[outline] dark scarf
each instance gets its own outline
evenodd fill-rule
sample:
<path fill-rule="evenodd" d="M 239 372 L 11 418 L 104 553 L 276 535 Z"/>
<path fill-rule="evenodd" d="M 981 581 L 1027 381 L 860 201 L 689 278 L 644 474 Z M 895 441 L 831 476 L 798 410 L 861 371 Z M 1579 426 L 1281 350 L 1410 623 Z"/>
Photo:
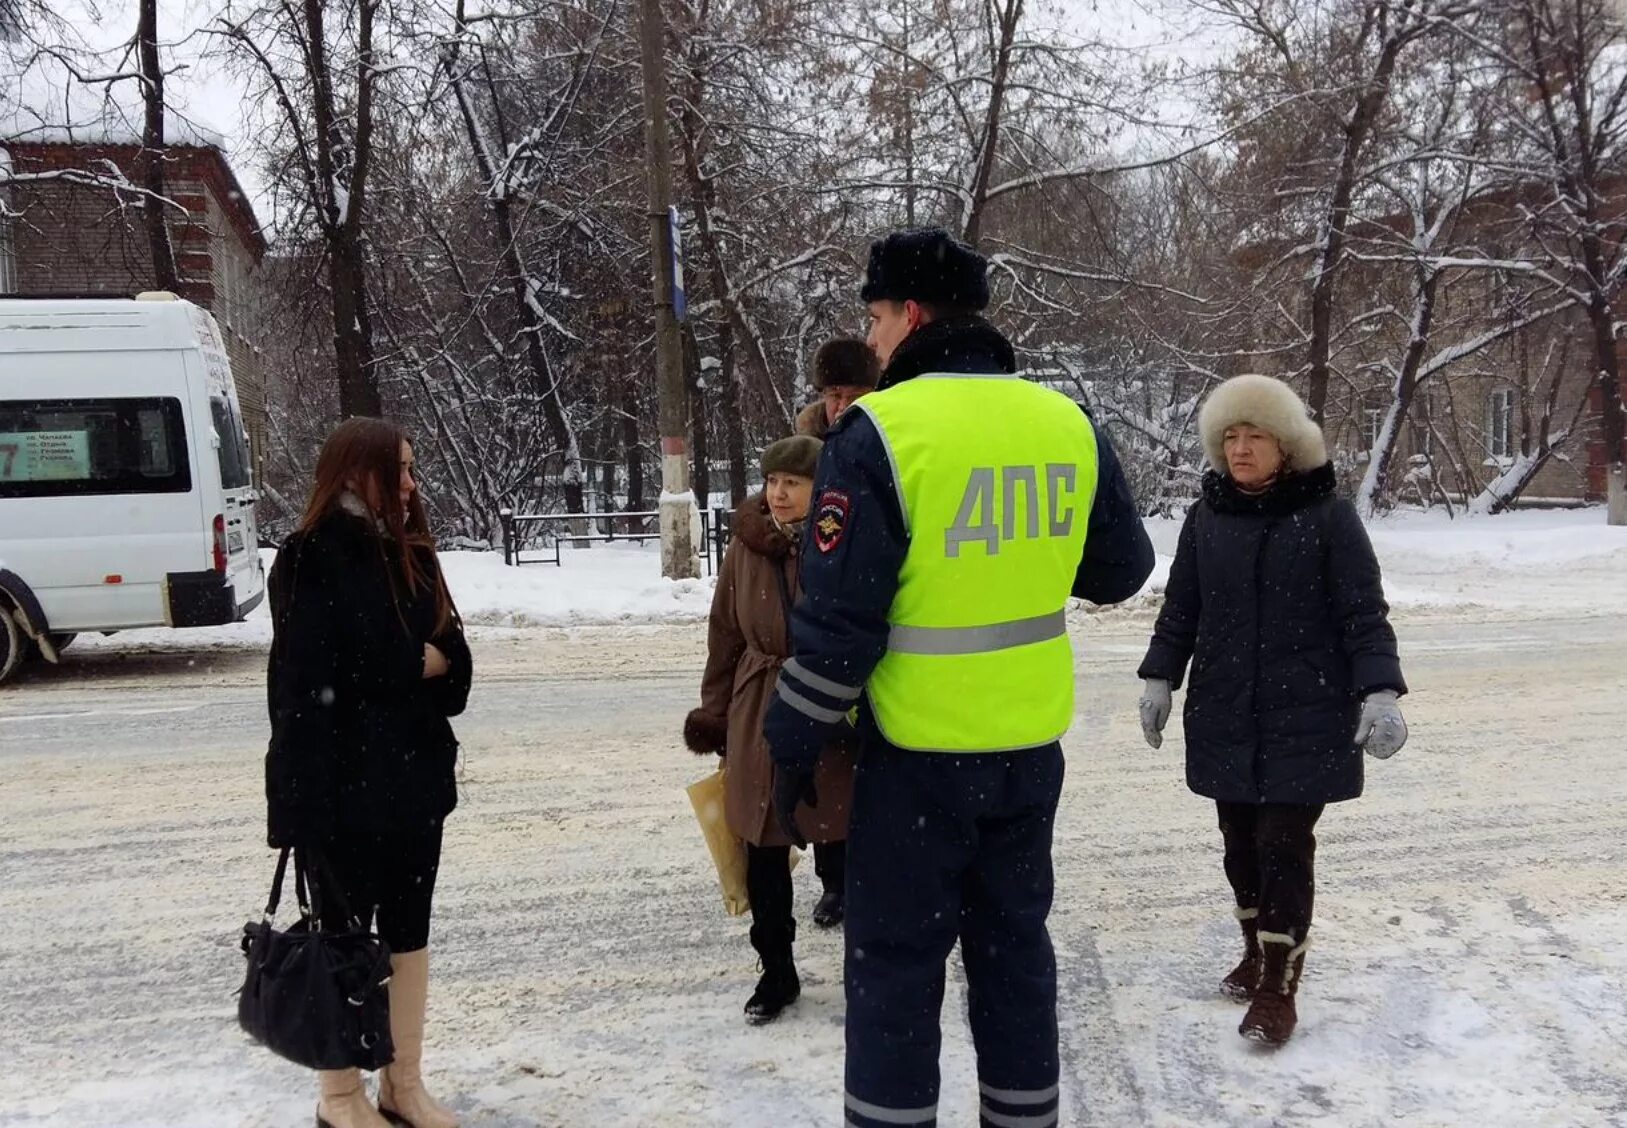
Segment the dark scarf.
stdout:
<path fill-rule="evenodd" d="M 1244 515 L 1283 516 L 1307 507 L 1333 495 L 1336 485 L 1336 478 L 1331 462 L 1305 473 L 1284 473 L 1266 490 L 1257 494 L 1246 493 L 1228 475 L 1212 470 L 1205 474 L 1202 486 L 1203 497 L 1217 513 Z"/>
<path fill-rule="evenodd" d="M 903 341 L 894 353 L 880 379 L 879 388 L 885 389 L 925 374 L 937 372 L 962 373 L 1014 373 L 1017 366 L 1013 347 L 1000 332 L 979 315 L 965 315 L 923 325 Z"/>

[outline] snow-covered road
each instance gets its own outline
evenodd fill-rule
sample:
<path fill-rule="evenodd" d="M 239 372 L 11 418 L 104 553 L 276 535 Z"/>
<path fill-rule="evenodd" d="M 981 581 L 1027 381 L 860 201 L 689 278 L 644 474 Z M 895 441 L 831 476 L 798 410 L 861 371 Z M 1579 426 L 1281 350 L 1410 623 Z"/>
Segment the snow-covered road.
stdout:
<path fill-rule="evenodd" d="M 1393 761 L 1372 768 L 1365 800 L 1331 809 L 1320 827 L 1318 918 L 1295 1041 L 1273 1057 L 1245 1045 L 1233 1032 L 1240 1012 L 1211 991 L 1236 947 L 1210 808 L 1183 788 L 1178 738 L 1154 754 L 1138 738 L 1133 670 L 1151 621 L 1145 611 L 1078 618 L 1083 685 L 1058 838 L 1059 901 L 1052 920 L 1062 968 L 1066 1125 L 1627 1125 L 1627 616 L 1550 619 L 1442 609 L 1401 615 L 1413 743 Z M 841 1061 L 840 937 L 803 926 L 804 1000 L 777 1026 L 748 1030 L 739 1013 L 755 973 L 743 922 L 725 917 L 681 787 L 703 771 L 676 736 L 695 695 L 704 635 L 697 625 L 562 631 L 477 629 L 477 692 L 459 731 L 466 748 L 462 806 L 449 825 L 438 912 L 429 1067 L 470 1128 L 627 1125 L 811 1128 L 839 1121 Z M 123 652 L 94 646 L 61 671 L 31 674 L 0 698 L 0 1126 L 287 1126 L 310 1124 L 311 1079 L 247 1043 L 233 1024 L 237 929 L 261 904 L 272 861 L 262 838 L 263 656 L 251 650 Z M 975 1124 L 971 1059 L 958 984 L 945 1005 L 944 1126 Z M 807 916 L 815 876 L 799 870 L 799 916 Z"/>

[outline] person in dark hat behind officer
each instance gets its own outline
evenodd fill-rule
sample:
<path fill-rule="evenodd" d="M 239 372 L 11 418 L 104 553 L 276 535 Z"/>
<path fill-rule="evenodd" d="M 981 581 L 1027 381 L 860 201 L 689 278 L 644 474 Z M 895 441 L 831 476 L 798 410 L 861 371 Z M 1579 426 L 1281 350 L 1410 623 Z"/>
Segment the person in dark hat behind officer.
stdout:
<path fill-rule="evenodd" d="M 812 383 L 821 398 L 803 409 L 796 419 L 795 434 L 822 440 L 836 421 L 856 400 L 875 390 L 880 375 L 877 357 L 866 341 L 850 337 L 838 337 L 826 342 L 816 351 L 812 365 Z M 814 844 L 815 869 L 824 890 L 813 910 L 812 919 L 818 927 L 829 928 L 842 923 L 845 915 L 845 842 L 840 840 Z"/>
<path fill-rule="evenodd" d="M 978 313 L 989 303 L 986 261 L 971 248 L 937 229 L 897 232 L 872 246 L 862 298 L 869 304 L 871 345 L 883 367 L 879 387 L 835 421 L 820 459 L 803 568 L 804 594 L 793 615 L 793 656 L 783 667 L 764 726 L 776 769 L 775 807 L 794 841 L 800 801 L 819 809 L 813 769 L 830 734 L 857 702 L 861 748 L 849 824 L 845 983 L 847 1007 L 845 1122 L 850 1128 L 935 1126 L 939 1084 L 940 1012 L 948 954 L 960 940 L 981 1083 L 982 1124 L 1050 1128 L 1058 1123 L 1059 1077 L 1055 958 L 1045 924 L 1053 897 L 1052 830 L 1064 771 L 1060 740 L 1073 719 L 1074 670 L 1064 611 L 1070 595 L 1108 604 L 1135 595 L 1153 568 L 1153 552 L 1112 446 L 1081 409 L 1059 393 L 1017 378 L 1013 346 Z"/>
<path fill-rule="evenodd" d="M 796 419 L 795 433 L 823 439 L 830 428 L 852 403 L 875 389 L 879 379 L 879 366 L 876 355 L 865 341 L 856 338 L 842 337 L 829 340 L 816 351 L 812 366 L 812 385 L 821 398 L 804 408 Z"/>

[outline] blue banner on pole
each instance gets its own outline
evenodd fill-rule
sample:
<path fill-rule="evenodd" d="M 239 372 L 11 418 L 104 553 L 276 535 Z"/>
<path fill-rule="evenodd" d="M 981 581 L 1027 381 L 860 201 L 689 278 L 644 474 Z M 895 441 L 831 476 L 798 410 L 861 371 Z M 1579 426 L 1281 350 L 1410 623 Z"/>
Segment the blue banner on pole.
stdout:
<path fill-rule="evenodd" d="M 679 212 L 675 205 L 669 207 L 669 220 L 671 255 L 671 270 L 673 293 L 673 307 L 675 319 L 681 322 L 686 319 L 687 308 L 684 277 Z"/>

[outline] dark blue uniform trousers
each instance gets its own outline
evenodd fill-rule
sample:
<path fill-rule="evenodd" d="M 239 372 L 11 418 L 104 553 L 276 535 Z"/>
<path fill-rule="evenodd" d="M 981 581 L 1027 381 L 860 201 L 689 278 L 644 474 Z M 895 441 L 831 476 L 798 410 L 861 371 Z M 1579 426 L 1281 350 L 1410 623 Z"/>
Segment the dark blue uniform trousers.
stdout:
<path fill-rule="evenodd" d="M 968 987 L 969 1019 L 978 1059 L 982 1128 L 1050 1128 L 1058 1123 L 1058 1041 L 1055 957 L 1045 924 L 1053 899 L 1052 835 L 1064 770 L 1060 745 L 1010 754 L 907 753 L 883 742 L 871 732 L 858 763 L 848 842 L 846 942 L 846 1127 L 936 1126 L 939 1086 L 940 1016 L 947 958 L 959 938 Z"/>

